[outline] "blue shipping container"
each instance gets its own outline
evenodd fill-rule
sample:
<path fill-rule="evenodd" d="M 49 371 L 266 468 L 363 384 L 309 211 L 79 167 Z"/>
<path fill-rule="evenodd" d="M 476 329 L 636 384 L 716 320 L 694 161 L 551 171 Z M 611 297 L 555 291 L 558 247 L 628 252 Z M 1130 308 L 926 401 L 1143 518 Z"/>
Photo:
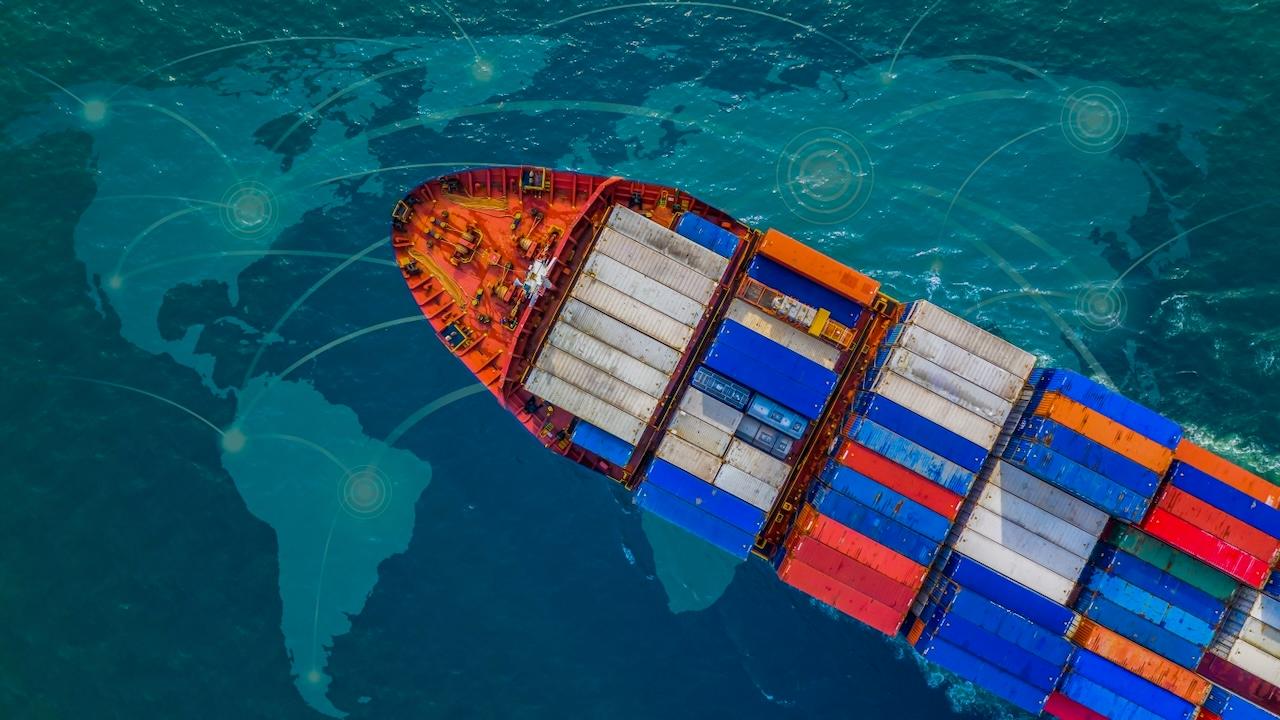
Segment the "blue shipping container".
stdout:
<path fill-rule="evenodd" d="M 1203 500 L 1251 526 L 1273 537 L 1280 537 L 1280 511 L 1195 468 L 1180 461 L 1175 461 L 1170 470 L 1170 483 L 1175 487 Z"/>
<path fill-rule="evenodd" d="M 731 258 L 739 243 L 739 238 L 727 229 L 721 227 L 698 215 L 691 212 L 683 212 L 674 227 L 675 232 L 712 251 L 726 258 Z"/>
<path fill-rule="evenodd" d="M 1090 592 L 1084 592 L 1077 603 L 1077 609 L 1101 625 L 1129 639 L 1186 668 L 1195 669 L 1203 655 L 1204 649 L 1144 619 L 1103 597 Z"/>
<path fill-rule="evenodd" d="M 722 321 L 708 355 L 704 361 L 707 366 L 792 408 L 810 420 L 817 418 L 834 387 L 837 377 L 835 373 L 801 355 L 730 319 Z"/>
<path fill-rule="evenodd" d="M 934 638 L 916 646 L 918 652 L 929 660 L 978 685 L 1018 707 L 1033 714 L 1039 714 L 1047 697 L 1047 693 L 970 654 L 939 638 Z"/>
<path fill-rule="evenodd" d="M 748 414 L 762 421 L 796 439 L 801 439 L 808 428 L 808 422 L 797 413 L 771 399 L 757 393 L 752 397 L 747 410 Z"/>
<path fill-rule="evenodd" d="M 1021 418 L 1014 434 L 1050 448 L 1065 458 L 1085 467 L 1145 497 L 1153 497 L 1160 484 L 1160 477 L 1157 473 L 1069 428 L 1047 418 L 1032 415 Z"/>
<path fill-rule="evenodd" d="M 851 439 L 896 463 L 960 495 L 966 495 L 975 479 L 975 473 L 933 453 L 908 439 L 866 418 L 855 418 L 849 434 Z"/>
<path fill-rule="evenodd" d="M 1147 710 L 1167 720 L 1190 720 L 1199 708 L 1188 701 L 1120 666 L 1082 648 L 1073 657 L 1070 663 L 1072 673 L 1091 681 L 1098 685 L 1140 705 Z"/>
<path fill-rule="evenodd" d="M 1073 650 L 1072 644 L 1064 637 L 1048 630 L 972 590 L 967 590 L 953 582 L 948 582 L 937 604 L 937 611 L 962 618 L 1034 654 L 1049 663 L 1061 668 L 1065 666 Z"/>
<path fill-rule="evenodd" d="M 703 366 L 699 366 L 693 373 L 690 383 L 693 387 L 722 402 L 740 411 L 745 410 L 752 394 L 749 389 Z"/>
<path fill-rule="evenodd" d="M 702 480 L 662 459 L 654 459 L 650 465 L 646 477 L 646 481 L 713 515 L 754 536 L 762 528 L 767 515 L 764 511 Z"/>
<path fill-rule="evenodd" d="M 1212 626 L 1216 626 L 1225 614 L 1225 604 L 1205 592 L 1136 557 L 1109 545 L 1102 545 L 1091 564 L 1093 570 L 1088 572 L 1101 572 L 1114 575 L 1189 613 Z"/>
<path fill-rule="evenodd" d="M 747 558 L 754 543 L 754 536 L 650 483 L 640 485 L 635 495 L 636 505 L 673 524 L 682 528 L 699 538 L 741 559 Z"/>
<path fill-rule="evenodd" d="M 1036 387 L 1040 390 L 1059 393 L 1097 411 L 1111 419 L 1170 449 L 1175 449 L 1182 436 L 1182 430 L 1179 425 L 1148 408 L 1074 371 L 1054 368 L 1045 370 L 1039 377 Z"/>
<path fill-rule="evenodd" d="M 972 472 L 979 471 L 989 453 L 986 449 L 926 418 L 922 417 L 884 397 L 869 393 L 861 393 L 857 401 L 857 412 L 880 425 L 914 442 L 928 450 Z"/>
<path fill-rule="evenodd" d="M 631 444 L 583 420 L 579 420 L 574 430 L 572 441 L 583 448 L 620 467 L 625 467 L 630 461 L 634 448 Z"/>
<path fill-rule="evenodd" d="M 938 543 L 929 540 L 908 527 L 860 503 L 825 486 L 817 486 L 811 502 L 820 512 L 851 529 L 903 555 L 921 565 L 929 565 L 939 547 Z"/>
<path fill-rule="evenodd" d="M 1131 700 L 1122 697 L 1116 693 L 1090 680 L 1070 672 L 1066 677 L 1059 691 L 1068 698 L 1111 720 L 1163 720 L 1162 716 L 1148 710 Z"/>
<path fill-rule="evenodd" d="M 977 562 L 957 553 L 952 552 L 943 567 L 942 575 L 950 579 L 963 588 L 970 590 L 992 601 L 1026 619 L 1058 635 L 1065 635 L 1077 616 L 1075 612 Z"/>
<path fill-rule="evenodd" d="M 1264 588 L 1263 592 L 1272 597 L 1280 599 L 1280 572 L 1273 571 L 1270 576 L 1268 581 Z"/>
<path fill-rule="evenodd" d="M 748 267 L 747 274 L 753 279 L 774 290 L 811 306 L 828 310 L 832 318 L 850 327 L 855 325 L 862 312 L 861 306 L 854 301 L 844 297 L 795 273 L 772 260 L 763 256 L 755 256 Z"/>
<path fill-rule="evenodd" d="M 821 473 L 821 478 L 833 489 L 912 529 L 919 534 L 939 544 L 944 540 L 951 526 L 951 520 L 852 469 L 834 463 Z"/>
<path fill-rule="evenodd" d="M 1276 716 L 1252 703 L 1220 687 L 1213 686 L 1204 704 L 1204 708 L 1218 715 L 1224 720 L 1275 720 Z"/>
<path fill-rule="evenodd" d="M 1019 680 L 1044 691 L 1045 695 L 1053 691 L 1065 669 L 1065 663 L 1055 664 L 1039 657 L 1035 654 L 962 618 L 945 614 L 927 624 L 917 645 L 926 644 L 935 638 L 943 640 L 976 657 L 986 661 Z"/>
<path fill-rule="evenodd" d="M 1150 503 L 1150 498 L 1143 497 L 1129 489 L 1059 455 L 1051 449 L 1024 439 L 1012 439 L 1002 456 L 1012 464 L 1041 479 L 1107 512 L 1113 516 L 1135 523 L 1143 518 Z"/>
<path fill-rule="evenodd" d="M 1210 624 L 1117 576 L 1093 570 L 1084 586 L 1132 613 L 1168 631 L 1189 642 L 1202 647 L 1206 646 L 1212 641 L 1214 628 Z"/>

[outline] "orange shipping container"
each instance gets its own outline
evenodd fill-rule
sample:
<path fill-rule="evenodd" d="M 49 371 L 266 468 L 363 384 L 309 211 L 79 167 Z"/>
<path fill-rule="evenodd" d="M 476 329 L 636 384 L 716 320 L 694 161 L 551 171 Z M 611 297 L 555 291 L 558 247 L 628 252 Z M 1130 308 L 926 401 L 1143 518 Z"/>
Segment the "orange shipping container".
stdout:
<path fill-rule="evenodd" d="M 1174 458 L 1186 463 L 1260 501 L 1273 508 L 1280 508 L 1280 486 L 1244 469 L 1213 453 L 1184 439 L 1178 445 L 1174 453 Z"/>
<path fill-rule="evenodd" d="M 1202 704 L 1210 691 L 1211 683 L 1195 673 L 1172 662 L 1144 647 L 1105 628 L 1086 618 L 1082 618 L 1071 638 L 1075 644 L 1099 655 L 1196 705 Z"/>
<path fill-rule="evenodd" d="M 1280 541 L 1203 500 L 1184 492 L 1173 486 L 1168 486 L 1163 491 L 1156 505 L 1171 514 L 1207 531 L 1218 538 L 1248 554 L 1261 559 L 1273 565 L 1280 556 Z"/>
<path fill-rule="evenodd" d="M 786 544 L 788 550 L 803 537 L 811 537 L 852 559 L 912 589 L 918 589 L 923 584 L 927 568 L 857 532 L 819 513 L 813 506 L 806 504 L 799 514 Z"/>
<path fill-rule="evenodd" d="M 879 290 L 880 283 L 850 268 L 774 229 L 767 229 L 758 249 L 759 253 L 809 279 L 831 290 L 866 306 L 871 305 Z"/>
<path fill-rule="evenodd" d="M 1165 473 L 1172 462 L 1173 454 L 1171 450 L 1131 430 L 1096 411 L 1058 393 L 1052 392 L 1045 394 L 1035 409 L 1034 414 L 1047 417 L 1059 423 L 1161 475 Z"/>

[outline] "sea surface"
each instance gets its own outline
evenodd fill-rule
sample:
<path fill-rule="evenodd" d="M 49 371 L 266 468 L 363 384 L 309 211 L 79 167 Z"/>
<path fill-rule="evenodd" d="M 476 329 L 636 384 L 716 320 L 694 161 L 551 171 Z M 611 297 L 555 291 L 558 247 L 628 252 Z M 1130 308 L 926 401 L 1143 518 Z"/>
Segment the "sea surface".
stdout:
<path fill-rule="evenodd" d="M 1272 2 L 844 2 L 458 2 L 2 2 L 0 14 L 0 618 L 0 718 L 865 718 L 1020 717 L 1016 710 L 776 581 L 763 561 L 737 562 L 638 511 L 620 487 L 543 451 L 435 340 L 404 288 L 387 243 L 389 209 L 410 186 L 455 168 L 491 164 L 536 164 L 675 184 L 756 225 L 776 227 L 879 279 L 896 298 L 927 297 L 1042 356 L 1046 364 L 1079 369 L 1184 422 L 1191 437 L 1274 478 L 1280 468 L 1280 134 L 1280 6 Z"/>

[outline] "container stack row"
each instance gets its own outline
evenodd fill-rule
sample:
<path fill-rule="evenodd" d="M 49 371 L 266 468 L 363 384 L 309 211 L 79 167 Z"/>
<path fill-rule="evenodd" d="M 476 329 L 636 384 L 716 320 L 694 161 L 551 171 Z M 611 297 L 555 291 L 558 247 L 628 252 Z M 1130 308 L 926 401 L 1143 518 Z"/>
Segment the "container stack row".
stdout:
<path fill-rule="evenodd" d="M 762 243 L 761 254 L 771 247 L 776 259 L 759 254 L 753 262 L 770 262 L 769 276 L 743 283 L 710 336 L 704 355 L 689 375 L 689 385 L 676 391 L 677 404 L 655 446 L 654 455 L 636 497 L 640 506 L 740 557 L 746 556 L 791 473 L 796 456 L 831 397 L 852 338 L 851 326 L 862 314 L 862 305 L 843 294 L 835 279 L 823 284 L 824 272 L 836 278 L 846 278 L 828 258 L 822 266 L 806 267 L 807 255 L 783 251 L 796 241 L 774 234 Z M 721 228 L 686 212 L 677 223 L 677 230 L 716 252 L 729 250 Z M 830 320 L 839 311 L 842 321 Z"/>

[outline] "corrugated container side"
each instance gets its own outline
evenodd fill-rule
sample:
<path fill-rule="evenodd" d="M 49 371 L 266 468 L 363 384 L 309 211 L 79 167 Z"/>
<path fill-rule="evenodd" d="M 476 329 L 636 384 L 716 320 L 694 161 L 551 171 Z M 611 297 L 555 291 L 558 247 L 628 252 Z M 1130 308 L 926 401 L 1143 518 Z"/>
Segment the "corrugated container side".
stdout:
<path fill-rule="evenodd" d="M 856 406 L 857 412 L 876 423 L 971 472 L 978 472 L 988 454 L 988 448 L 980 445 L 901 405 L 887 397 L 864 393 L 859 398 Z"/>
<path fill-rule="evenodd" d="M 808 421 L 797 413 L 771 399 L 757 393 L 753 396 L 746 412 L 753 417 L 762 421 L 796 439 L 802 438 L 809 426 Z"/>
<path fill-rule="evenodd" d="M 1026 529 L 1083 560 L 1088 559 L 1097 542 L 1097 538 L 1066 521 L 1004 490 L 994 483 L 989 483 L 978 498 L 978 505 L 1006 521 Z"/>
<path fill-rule="evenodd" d="M 566 352 L 609 375 L 618 379 L 654 398 L 660 398 L 670 381 L 670 376 L 621 351 L 595 339 L 566 323 L 558 323 L 549 335 L 547 341 L 550 346 Z"/>
<path fill-rule="evenodd" d="M 1217 625 L 1225 613 L 1226 606 L 1223 602 L 1199 589 L 1135 557 L 1108 545 L 1103 547 L 1095 557 L 1091 565 L 1093 571 L 1112 574 L 1194 615 L 1211 625 Z"/>
<path fill-rule="evenodd" d="M 1163 490 L 1156 506 L 1206 531 L 1248 554 L 1263 560 L 1269 565 L 1274 563 L 1280 550 L 1280 541 L 1234 517 L 1205 501 L 1184 492 L 1175 486 L 1169 486 Z"/>
<path fill-rule="evenodd" d="M 1085 592 L 1077 602 L 1077 606 L 1086 616 L 1103 626 L 1185 667 L 1194 668 L 1204 653 L 1205 649 L 1143 618 L 1096 593 Z"/>
<path fill-rule="evenodd" d="M 703 510 L 754 536 L 763 526 L 767 514 L 742 500 L 703 481 L 683 470 L 661 459 L 656 459 L 649 465 L 644 482 L 654 485 L 686 502 Z"/>
<path fill-rule="evenodd" d="M 1245 493 L 1182 461 L 1174 461 L 1169 474 L 1170 484 L 1179 489 L 1206 502 L 1272 537 L 1280 537 L 1280 511 Z"/>
<path fill-rule="evenodd" d="M 983 535 L 1061 577 L 1074 582 L 1086 564 L 1086 559 L 1067 550 L 1033 531 L 1009 520 L 981 505 L 974 506 L 965 524 L 966 529 Z"/>
<path fill-rule="evenodd" d="M 1092 572 L 1085 587 L 1100 594 L 1108 600 L 1144 619 L 1149 621 L 1202 648 L 1208 645 L 1213 639 L 1213 627 L 1190 613 L 1163 600 L 1119 577 L 1099 572 Z"/>
<path fill-rule="evenodd" d="M 1004 451 L 1004 458 L 1017 467 L 1086 501 L 1116 517 L 1132 522 L 1138 522 L 1143 518 L 1151 500 L 1136 493 L 1082 466 L 1068 460 L 1047 447 L 1023 440 L 1013 438 Z"/>
<path fill-rule="evenodd" d="M 1176 447 L 1182 436 L 1182 431 L 1179 425 L 1156 412 L 1076 372 L 1065 369 L 1045 369 L 1039 378 L 1038 389 L 1059 393 L 1098 411 L 1104 415 L 1146 437 L 1150 438 L 1172 450 Z"/>
<path fill-rule="evenodd" d="M 921 535 L 940 544 L 944 540 L 951 525 L 949 520 L 903 495 L 888 488 L 860 473 L 840 465 L 836 465 L 826 468 L 820 478 L 833 489 L 912 529 Z"/>
<path fill-rule="evenodd" d="M 1280 714 L 1280 687 L 1251 674 L 1212 654 L 1206 654 L 1197 671 L 1207 678 L 1256 705 L 1273 713 Z"/>
<path fill-rule="evenodd" d="M 1001 426 L 894 372 L 881 372 L 870 388 L 872 392 L 895 403 L 904 408 L 941 426 L 981 448 L 989 449 L 1000 435 Z"/>
<path fill-rule="evenodd" d="M 636 502 L 640 507 L 704 540 L 736 557 L 745 559 L 754 545 L 754 536 L 652 484 L 647 483 L 640 486 L 635 495 Z"/>
<path fill-rule="evenodd" d="M 1077 616 L 1073 611 L 981 563 L 958 554 L 952 553 L 943 567 L 943 576 L 950 578 L 960 586 L 979 594 L 1031 621 L 1060 635 L 1064 635 Z"/>
<path fill-rule="evenodd" d="M 1226 659 L 1233 664 L 1260 678 L 1269 679 L 1280 679 L 1280 658 L 1271 655 L 1251 644 L 1241 639 L 1237 639 L 1232 645 L 1229 653 Z"/>
<path fill-rule="evenodd" d="M 583 420 L 579 420 L 574 429 L 572 439 L 574 443 L 610 462 L 624 468 L 630 462 L 634 447 L 625 441 Z"/>
<path fill-rule="evenodd" d="M 731 258 L 740 242 L 739 238 L 729 230 L 721 227 L 698 215 L 690 212 L 683 212 L 679 217 L 673 229 L 679 234 L 716 253 L 726 258 Z"/>
<path fill-rule="evenodd" d="M 1140 705 L 1147 710 L 1170 720 L 1191 720 L 1195 715 L 1196 707 L 1191 703 L 1100 656 L 1082 649 L 1074 655 L 1070 664 L 1072 672 Z"/>
<path fill-rule="evenodd" d="M 919 588 L 927 571 L 926 567 L 861 534 L 818 512 L 812 505 L 807 504 L 802 507 L 787 543 L 795 542 L 804 537 L 811 537 L 862 564 L 867 566 L 908 587 Z"/>
<path fill-rule="evenodd" d="M 718 399 L 693 387 L 685 389 L 678 407 L 683 411 L 726 433 L 734 433 L 743 419 L 743 413 Z"/>
<path fill-rule="evenodd" d="M 1018 423 L 1015 435 L 1045 445 L 1064 457 L 1146 497 L 1154 496 L 1162 476 L 1140 464 L 1046 417 L 1034 416 L 1024 416 Z"/>
<path fill-rule="evenodd" d="M 705 304 L 687 296 L 603 253 L 593 253 L 583 267 L 582 273 L 606 284 L 640 302 L 689 327 L 696 327 L 706 310 Z"/>
<path fill-rule="evenodd" d="M 528 375 L 524 384 L 525 389 L 533 395 L 551 403 L 633 445 L 638 441 L 645 429 L 646 423 L 560 379 L 550 373 L 534 368 Z"/>
<path fill-rule="evenodd" d="M 989 475 L 990 484 L 998 487 L 1070 523 L 1092 537 L 1099 537 L 1105 529 L 1110 515 L 1075 497 L 1000 459 L 995 463 Z"/>
<path fill-rule="evenodd" d="M 1280 486 L 1265 479 L 1187 440 L 1182 440 L 1175 449 L 1175 458 L 1196 468 L 1273 508 L 1280 508 Z"/>
<path fill-rule="evenodd" d="M 1044 706 L 1044 713 L 1062 720 L 1107 720 L 1106 716 L 1094 711 L 1059 692 L 1055 692 L 1049 697 Z"/>
<path fill-rule="evenodd" d="M 1146 710 L 1138 703 L 1123 697 L 1119 694 L 1077 674 L 1069 673 L 1065 678 L 1059 692 L 1104 717 L 1119 720 L 1164 720 L 1163 716 Z"/>
<path fill-rule="evenodd" d="M 1107 536 L 1107 541 L 1129 554 L 1203 591 L 1223 603 L 1229 602 L 1238 587 L 1236 581 L 1225 573 L 1135 528 L 1116 524 L 1112 527 Z"/>
<path fill-rule="evenodd" d="M 855 442 L 843 442 L 835 457 L 838 462 L 915 501 L 948 519 L 955 519 L 964 498 L 911 471 Z"/>
<path fill-rule="evenodd" d="M 941 615 L 962 618 L 992 634 L 1036 655 L 1060 670 L 1065 666 L 1073 650 L 1072 644 L 1064 638 L 1024 618 L 975 592 L 968 592 L 952 582 L 935 611 L 935 618 Z"/>
<path fill-rule="evenodd" d="M 1159 508 L 1154 508 L 1151 513 L 1140 525 L 1146 533 L 1158 538 L 1252 587 L 1260 589 L 1265 582 L 1269 569 L 1264 561 L 1249 555 L 1201 529 Z"/>
<path fill-rule="evenodd" d="M 953 549 L 987 566 L 1059 604 L 1065 604 L 1074 589 L 1074 580 L 1063 577 L 991 539 L 966 527 L 961 533 Z"/>
<path fill-rule="evenodd" d="M 1039 402 L 1033 402 L 1033 414 L 1046 417 L 1161 475 L 1167 470 L 1172 461 L 1172 451 L 1156 442 L 1137 433 L 1087 406 L 1060 394 L 1050 392 L 1039 396 Z"/>
<path fill-rule="evenodd" d="M 834 373 L 731 320 L 724 320 L 704 362 L 713 369 L 746 386 L 774 399 L 811 420 L 817 418 L 836 382 Z"/>
<path fill-rule="evenodd" d="M 606 226 L 601 232 L 594 249 L 671 288 L 705 305 L 709 302 L 718 286 L 717 282 L 675 259 L 662 254 L 642 243 Z"/>
<path fill-rule="evenodd" d="M 1213 685 L 1192 671 L 1168 661 L 1152 651 L 1090 620 L 1082 620 L 1071 636 L 1072 642 L 1130 671 L 1193 704 L 1203 703 Z"/>
<path fill-rule="evenodd" d="M 855 326 L 862 313 L 862 307 L 856 302 L 840 295 L 790 270 L 769 258 L 757 255 L 749 264 L 747 270 L 748 276 L 779 293 L 789 296 L 807 305 L 828 310 L 832 318 L 849 327 Z"/>
<path fill-rule="evenodd" d="M 1055 688 L 1066 663 L 1056 665 L 960 617 L 944 614 L 941 618 L 927 624 L 919 645 L 927 646 L 933 639 L 941 639 L 975 657 L 988 662 L 1018 680 L 1043 691 L 1045 696 Z"/>
<path fill-rule="evenodd" d="M 1280 628 L 1280 599 L 1263 594 L 1258 594 L 1254 601 L 1249 605 L 1249 615 L 1265 622 L 1273 628 Z"/>
<path fill-rule="evenodd" d="M 809 279 L 865 306 L 870 306 L 878 293 L 880 283 L 854 270 L 778 231 L 771 228 L 766 230 L 758 248 L 758 252 Z"/>
<path fill-rule="evenodd" d="M 791 467 L 736 438 L 731 440 L 725 458 L 726 463 L 747 473 L 779 490 L 785 482 L 790 472 Z"/>
<path fill-rule="evenodd" d="M 1033 714 L 1039 713 L 1047 696 L 1046 692 L 1022 681 L 993 664 L 976 657 L 940 638 L 934 638 L 915 646 L 921 655 L 961 677 L 982 687 L 1016 706 Z"/>
<path fill-rule="evenodd" d="M 840 349 L 762 310 L 739 298 L 734 298 L 725 316 L 822 366 L 830 371 L 834 369 L 842 353 Z"/>
<path fill-rule="evenodd" d="M 905 614 L 916 593 L 915 589 L 902 584 L 810 537 L 799 539 L 788 546 L 787 554 L 834 579 L 857 589 L 876 601 Z"/>
<path fill-rule="evenodd" d="M 1011 403 L 1017 400 L 1025 384 L 1025 379 L 934 334 L 922 327 L 914 325 L 898 325 L 891 334 L 893 339 L 886 338 L 886 344 L 902 348 L 966 379 L 993 394 Z"/>
<path fill-rule="evenodd" d="M 695 369 L 690 381 L 691 386 L 740 411 L 745 410 L 752 394 L 750 389 L 723 376 L 704 366 L 700 366 Z"/>
<path fill-rule="evenodd" d="M 1223 720 L 1274 720 L 1274 715 L 1251 702 L 1223 688 L 1214 686 L 1204 704 L 1204 709 L 1216 714 Z"/>
<path fill-rule="evenodd" d="M 641 420 L 647 420 L 657 410 L 658 400 L 615 377 L 596 368 L 566 352 L 554 347 L 544 347 L 535 362 L 535 366 L 632 415 Z"/>
<path fill-rule="evenodd" d="M 913 302 L 905 322 L 923 327 L 936 335 L 965 349 L 1022 378 L 1027 378 L 1036 362 L 1035 356 L 958 317 L 927 301 L 919 300 Z"/>
<path fill-rule="evenodd" d="M 814 494 L 813 503 L 819 512 L 907 557 L 920 565 L 929 565 L 938 548 L 938 544 L 925 538 L 913 530 L 829 488 L 819 487 Z"/>
<path fill-rule="evenodd" d="M 727 259 L 701 246 L 663 226 L 621 205 L 615 205 L 606 220 L 608 226 L 648 246 L 658 252 L 693 268 L 708 277 L 718 281 L 722 278 L 729 264 Z"/>
<path fill-rule="evenodd" d="M 975 478 L 975 473 L 962 467 L 885 427 L 865 418 L 856 418 L 849 431 L 848 438 L 959 495 L 967 494 Z"/>
<path fill-rule="evenodd" d="M 766 511 L 771 509 L 777 497 L 779 490 L 759 479 L 731 465 L 720 466 L 714 481 L 715 486 L 724 490 L 750 503 L 754 506 Z"/>
<path fill-rule="evenodd" d="M 1280 657 L 1280 628 L 1270 625 L 1255 617 L 1245 617 L 1242 622 L 1239 634 L 1240 639 L 1250 644 L 1273 657 Z"/>
<path fill-rule="evenodd" d="M 659 458 L 663 459 L 708 483 L 713 481 L 721 465 L 721 459 L 680 438 L 667 433 L 662 439 L 655 454 Z"/>
<path fill-rule="evenodd" d="M 594 338 L 629 355 L 658 370 L 668 377 L 674 372 L 680 358 L 680 353 L 655 339 L 596 309 L 576 299 L 570 298 L 565 304 L 557 322 L 565 323 Z"/>
<path fill-rule="evenodd" d="M 791 557 L 786 557 L 781 563 L 778 573 L 780 579 L 797 589 L 887 635 L 895 635 L 902 624 L 903 613 L 878 602 L 858 590 L 838 581 Z"/>
<path fill-rule="evenodd" d="M 603 282 L 589 276 L 584 275 L 579 277 L 571 292 L 572 297 L 585 303 L 678 351 L 683 352 L 694 334 L 692 328 L 658 311 Z"/>
<path fill-rule="evenodd" d="M 890 351 L 881 366 L 884 371 L 890 371 L 901 376 L 995 425 L 1002 426 L 1012 407 L 1012 403 L 922 357 L 915 355 L 900 346 Z"/>
<path fill-rule="evenodd" d="M 677 412 L 669 426 L 668 433 L 682 439 L 718 458 L 722 457 L 727 449 L 731 436 L 722 430 L 691 414 L 682 410 Z"/>
<path fill-rule="evenodd" d="M 795 442 L 794 438 L 784 435 L 774 428 L 766 425 L 750 416 L 744 418 L 735 434 L 739 438 L 760 450 L 764 451 L 785 462 Z"/>

